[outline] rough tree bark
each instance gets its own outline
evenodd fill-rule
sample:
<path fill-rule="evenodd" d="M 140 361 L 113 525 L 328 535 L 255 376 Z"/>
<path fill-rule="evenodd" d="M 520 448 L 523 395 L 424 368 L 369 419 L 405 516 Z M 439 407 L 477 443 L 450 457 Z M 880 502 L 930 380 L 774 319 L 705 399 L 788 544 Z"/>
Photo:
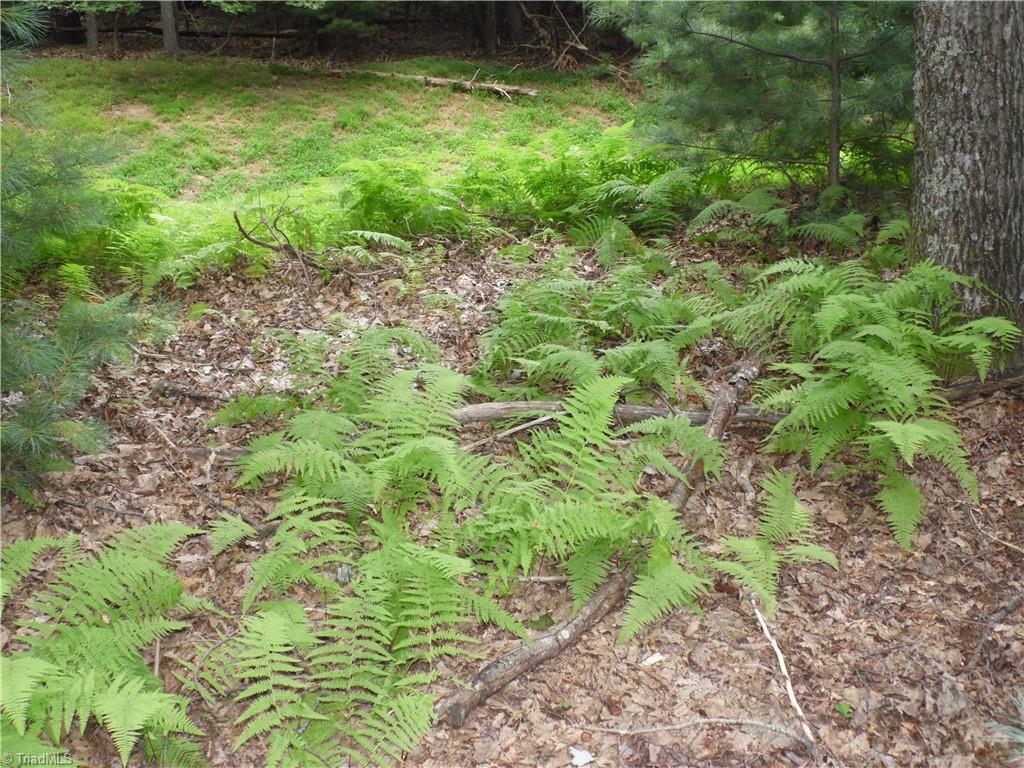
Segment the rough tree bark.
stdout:
<path fill-rule="evenodd" d="M 181 58 L 182 53 L 179 45 L 177 29 L 177 22 L 175 4 L 175 0 L 160 0 L 161 20 L 161 26 L 164 50 L 167 55 L 176 60 Z"/>
<path fill-rule="evenodd" d="M 912 242 L 915 253 L 963 274 L 979 278 L 998 293 L 998 300 L 983 291 L 970 291 L 966 297 L 972 314 L 1002 314 L 1024 327 L 1024 85 L 1024 4 L 1017 2 L 924 2 L 917 8 L 915 97 L 917 151 L 912 216 Z M 1011 363 L 1024 366 L 1024 346 L 1020 346 Z"/>
<path fill-rule="evenodd" d="M 87 11 L 83 13 L 86 36 L 86 42 L 87 52 L 91 55 L 98 55 L 99 51 L 99 42 L 98 23 L 96 13 L 91 11 Z"/>
<path fill-rule="evenodd" d="M 524 37 L 523 18 L 521 10 L 516 2 L 504 2 L 502 7 L 506 17 L 506 24 L 508 32 L 508 42 L 514 46 L 522 45 Z"/>

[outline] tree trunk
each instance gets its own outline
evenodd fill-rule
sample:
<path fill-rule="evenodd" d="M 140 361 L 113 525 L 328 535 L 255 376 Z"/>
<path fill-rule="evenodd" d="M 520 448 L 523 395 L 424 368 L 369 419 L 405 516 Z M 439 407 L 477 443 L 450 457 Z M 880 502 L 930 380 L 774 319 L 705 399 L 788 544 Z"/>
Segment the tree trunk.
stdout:
<path fill-rule="evenodd" d="M 829 135 L 828 180 L 830 186 L 838 186 L 840 182 L 841 159 L 840 122 L 842 105 L 841 80 L 841 47 L 839 17 L 840 2 L 834 2 L 829 5 L 830 15 L 830 27 L 831 39 L 830 60 L 831 104 L 829 118 Z"/>
<path fill-rule="evenodd" d="M 99 38 L 97 17 L 95 12 L 87 11 L 84 14 L 87 52 L 91 55 L 98 55 L 99 51 Z"/>
<path fill-rule="evenodd" d="M 495 0 L 487 0 L 484 4 L 483 25 L 483 33 L 485 52 L 488 57 L 492 57 L 496 56 L 498 39 L 497 34 L 497 13 Z"/>
<path fill-rule="evenodd" d="M 968 291 L 966 297 L 971 314 L 1002 314 L 1024 327 L 1024 86 L 1024 5 L 1016 2 L 925 2 L 917 7 L 915 42 L 916 53 L 915 98 L 917 152 L 912 210 L 912 246 L 917 257 L 929 258 L 959 273 L 979 278 L 996 292 L 998 300 L 981 290 Z M 1024 365 L 1024 346 L 1020 346 L 1011 364 Z"/>
<path fill-rule="evenodd" d="M 175 0 L 160 0 L 161 20 L 161 27 L 163 38 L 164 50 L 167 55 L 176 60 L 182 55 L 178 39 Z"/>
<path fill-rule="evenodd" d="M 514 46 L 522 45 L 523 39 L 523 16 L 520 8 L 517 2 L 504 2 L 502 6 L 506 16 L 506 23 L 508 31 L 509 43 Z"/>

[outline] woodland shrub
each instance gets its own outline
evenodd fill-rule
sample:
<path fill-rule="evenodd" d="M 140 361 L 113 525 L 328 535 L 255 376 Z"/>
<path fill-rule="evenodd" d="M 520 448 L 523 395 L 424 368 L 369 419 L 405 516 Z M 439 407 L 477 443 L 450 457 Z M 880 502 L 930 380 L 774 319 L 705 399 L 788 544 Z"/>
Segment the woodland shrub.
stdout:
<path fill-rule="evenodd" d="M 7 302 L 2 327 L 2 396 L 3 419 L 0 428 L 3 491 L 13 492 L 29 503 L 34 501 L 32 489 L 45 472 L 67 468 L 72 451 L 90 452 L 98 446 L 103 434 L 101 425 L 75 418 L 75 409 L 89 385 L 93 369 L 102 362 L 131 359 L 126 338 L 137 322 L 127 294 L 98 303 L 72 294 L 52 319 L 52 310 L 44 315 L 39 308 L 23 303 Z M 68 284 L 88 285 L 90 281 L 84 272 L 71 271 Z"/>

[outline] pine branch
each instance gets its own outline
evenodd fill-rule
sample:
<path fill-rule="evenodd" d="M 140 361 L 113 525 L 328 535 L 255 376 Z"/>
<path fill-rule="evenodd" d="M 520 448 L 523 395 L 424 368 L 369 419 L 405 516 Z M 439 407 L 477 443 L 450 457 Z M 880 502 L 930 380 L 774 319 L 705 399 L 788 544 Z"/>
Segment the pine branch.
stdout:
<path fill-rule="evenodd" d="M 790 60 L 799 63 L 819 66 L 830 67 L 833 63 L 828 59 L 812 59 L 784 52 L 765 49 L 731 37 L 714 33 L 696 30 L 687 24 L 687 29 L 689 34 L 711 38 L 739 46 L 763 55 Z"/>

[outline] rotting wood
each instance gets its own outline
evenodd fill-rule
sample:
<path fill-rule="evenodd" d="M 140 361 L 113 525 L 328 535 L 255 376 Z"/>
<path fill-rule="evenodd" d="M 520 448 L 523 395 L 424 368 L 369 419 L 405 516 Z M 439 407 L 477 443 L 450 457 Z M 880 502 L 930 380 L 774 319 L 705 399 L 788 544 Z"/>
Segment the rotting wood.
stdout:
<path fill-rule="evenodd" d="M 554 627 L 530 642 L 522 644 L 509 653 L 489 663 L 471 680 L 466 688 L 458 691 L 439 701 L 434 710 L 437 721 L 459 727 L 464 723 L 469 712 L 510 682 L 529 672 L 577 642 L 581 636 L 624 600 L 632 580 L 632 574 L 628 570 L 611 575 L 574 617 Z M 710 438 L 720 440 L 736 414 L 739 398 L 749 383 L 755 379 L 760 369 L 760 361 L 742 361 L 737 371 L 716 397 L 707 418 L 704 433 Z M 686 488 L 692 488 L 701 469 L 698 463 L 688 468 Z M 691 496 L 687 491 L 683 506 Z"/>
<path fill-rule="evenodd" d="M 493 82 L 479 82 L 474 79 L 466 80 L 400 73 L 363 69 L 327 70 L 328 74 L 341 76 L 353 74 L 362 75 L 368 75 L 381 78 L 391 78 L 416 82 L 433 87 L 447 87 L 467 91 L 483 91 L 497 94 L 511 100 L 512 95 L 531 97 L 537 97 L 539 92 L 535 89 L 523 86 L 517 86 Z"/>
<path fill-rule="evenodd" d="M 941 391 L 940 395 L 949 402 L 966 400 L 972 397 L 989 394 L 999 391 L 1005 391 L 1019 389 L 1024 389 L 1024 374 L 986 381 L 974 381 L 950 387 Z"/>

